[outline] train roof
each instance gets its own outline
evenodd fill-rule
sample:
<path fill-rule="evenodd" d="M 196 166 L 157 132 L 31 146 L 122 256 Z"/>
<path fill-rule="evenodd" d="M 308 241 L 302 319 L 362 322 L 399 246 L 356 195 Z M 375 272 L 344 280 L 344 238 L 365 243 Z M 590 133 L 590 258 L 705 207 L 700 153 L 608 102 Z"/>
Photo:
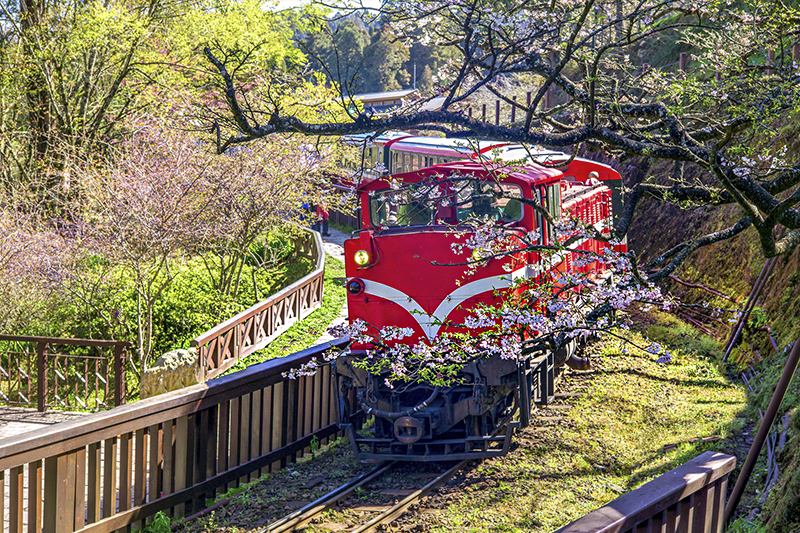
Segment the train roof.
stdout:
<path fill-rule="evenodd" d="M 492 179 L 491 172 L 503 172 L 502 183 L 526 184 L 530 185 L 545 184 L 559 180 L 563 174 L 561 170 L 551 167 L 546 167 L 533 163 L 529 163 L 523 166 L 504 167 L 498 164 L 489 164 L 467 161 L 457 161 L 432 166 L 415 171 L 393 175 L 388 179 L 384 178 L 372 181 L 360 187 L 360 191 L 370 191 L 384 189 L 390 187 L 390 180 L 397 180 L 403 183 L 414 183 L 431 176 L 438 174 L 445 174 L 460 173 L 470 176 L 474 176 L 487 181 Z"/>
<path fill-rule="evenodd" d="M 567 160 L 570 156 L 562 152 L 550 150 L 537 145 L 524 146 L 520 144 L 488 139 L 445 138 L 413 135 L 412 133 L 392 130 L 376 136 L 372 133 L 348 135 L 342 138 L 345 142 L 354 143 L 360 143 L 370 137 L 375 144 L 391 144 L 392 149 L 404 151 L 421 151 L 451 150 L 472 157 L 477 152 L 502 161 L 520 161 L 529 160 L 539 164 L 550 164 Z"/>

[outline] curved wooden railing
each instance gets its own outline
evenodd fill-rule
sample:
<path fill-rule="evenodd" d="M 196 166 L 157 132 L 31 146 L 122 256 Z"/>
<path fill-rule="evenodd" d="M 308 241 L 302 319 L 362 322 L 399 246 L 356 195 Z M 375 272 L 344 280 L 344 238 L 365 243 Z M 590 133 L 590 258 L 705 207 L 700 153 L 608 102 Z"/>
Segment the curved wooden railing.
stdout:
<path fill-rule="evenodd" d="M 319 233 L 304 228 L 305 236 L 296 242 L 296 254 L 311 259 L 315 266 L 312 272 L 284 289 L 202 334 L 190 342 L 197 350 L 200 375 L 203 381 L 216 377 L 234 365 L 239 359 L 263 348 L 294 324 L 321 306 L 323 294 L 323 286 L 325 255 Z"/>
<path fill-rule="evenodd" d="M 339 339 L 286 357 L 270 360 L 207 382 L 6 439 L 0 439 L 0 510 L 7 501 L 9 506 L 2 512 L 8 521 L 7 530 L 0 521 L 0 531 L 49 533 L 130 531 L 129 526 L 140 529 L 145 520 L 160 510 L 177 519 L 205 507 L 207 499 L 301 457 L 314 441 L 323 443 L 338 431 L 334 414 L 335 396 L 328 364 L 312 376 L 286 380 L 281 373 L 323 356 L 325 350 L 343 348 L 349 340 Z"/>
<path fill-rule="evenodd" d="M 725 502 L 728 476 L 735 466 L 736 457 L 708 451 L 680 466 L 560 529 L 555 533 L 630 533 L 660 531 L 691 533 L 723 533 L 723 513 Z"/>

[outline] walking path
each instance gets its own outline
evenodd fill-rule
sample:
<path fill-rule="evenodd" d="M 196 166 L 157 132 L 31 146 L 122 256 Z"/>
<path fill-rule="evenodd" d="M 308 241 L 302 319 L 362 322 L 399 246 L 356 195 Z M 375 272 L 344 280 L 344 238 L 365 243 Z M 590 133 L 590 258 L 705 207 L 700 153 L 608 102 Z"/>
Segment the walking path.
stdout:
<path fill-rule="evenodd" d="M 24 433 L 50 425 L 74 419 L 85 415 L 86 413 L 49 410 L 51 411 L 39 412 L 33 408 L 0 406 L 0 439 L 17 436 Z"/>
<path fill-rule="evenodd" d="M 327 254 L 343 262 L 344 262 L 344 257 L 343 244 L 345 240 L 350 238 L 350 234 L 338 230 L 330 227 L 329 232 L 330 236 L 322 236 L 324 249 Z"/>
<path fill-rule="evenodd" d="M 330 236 L 322 236 L 323 242 L 323 247 L 327 255 L 344 262 L 344 255 L 343 244 L 345 240 L 350 238 L 350 234 L 331 228 L 329 230 Z M 340 315 L 329 324 L 329 328 L 347 322 L 347 304 L 345 300 Z M 315 344 L 319 344 L 335 339 L 326 332 L 319 338 Z"/>

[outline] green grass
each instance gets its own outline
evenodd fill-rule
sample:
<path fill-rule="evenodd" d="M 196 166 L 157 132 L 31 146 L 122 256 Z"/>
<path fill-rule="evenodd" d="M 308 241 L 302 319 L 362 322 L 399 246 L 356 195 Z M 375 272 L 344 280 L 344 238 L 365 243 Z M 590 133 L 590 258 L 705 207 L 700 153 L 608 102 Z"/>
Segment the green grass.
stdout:
<path fill-rule="evenodd" d="M 670 345 L 674 360 L 666 365 L 656 363 L 657 357 L 613 341 L 607 341 L 594 346 L 592 380 L 574 374 L 565 376 L 562 388 L 586 389 L 573 401 L 562 422 L 544 430 L 522 432 L 518 449 L 503 459 L 484 462 L 480 468 L 493 486 L 469 490 L 443 511 L 430 532 L 444 532 L 456 529 L 466 532 L 501 531 L 525 531 L 550 532 L 685 462 L 704 451 L 725 449 L 726 441 L 705 444 L 688 442 L 691 438 L 717 436 L 725 439 L 745 424 L 740 416 L 745 406 L 745 396 L 741 387 L 730 383 L 723 368 L 712 358 L 697 354 L 697 343 L 688 343 L 689 347 Z M 681 332 L 663 329 L 661 341 L 682 340 Z M 642 345 L 647 343 L 639 334 L 626 332 Z M 709 342 L 701 339 L 700 347 Z"/>
<path fill-rule="evenodd" d="M 326 255 L 324 282 L 323 302 L 321 307 L 303 320 L 295 324 L 264 349 L 254 353 L 247 357 L 240 360 L 229 372 L 241 370 L 253 364 L 267 360 L 291 354 L 313 346 L 318 338 L 325 333 L 328 326 L 333 320 L 339 316 L 346 301 L 344 264 L 340 261 Z"/>

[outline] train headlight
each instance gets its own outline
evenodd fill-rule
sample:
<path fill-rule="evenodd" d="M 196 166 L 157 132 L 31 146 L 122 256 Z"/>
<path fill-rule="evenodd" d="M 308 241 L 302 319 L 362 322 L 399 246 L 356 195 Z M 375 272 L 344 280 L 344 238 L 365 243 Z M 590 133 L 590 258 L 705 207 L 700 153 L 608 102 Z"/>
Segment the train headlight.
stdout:
<path fill-rule="evenodd" d="M 348 282 L 346 287 L 348 293 L 354 296 L 357 296 L 363 292 L 365 288 L 363 281 L 359 279 L 353 279 Z"/>
<path fill-rule="evenodd" d="M 472 253 L 472 257 L 473 261 L 479 261 L 484 258 L 483 257 L 484 254 L 480 251 L 482 250 L 475 248 Z"/>
<path fill-rule="evenodd" d="M 370 261 L 370 257 L 369 253 L 365 250 L 358 250 L 354 255 L 354 259 L 355 263 L 361 266 L 367 265 Z"/>

